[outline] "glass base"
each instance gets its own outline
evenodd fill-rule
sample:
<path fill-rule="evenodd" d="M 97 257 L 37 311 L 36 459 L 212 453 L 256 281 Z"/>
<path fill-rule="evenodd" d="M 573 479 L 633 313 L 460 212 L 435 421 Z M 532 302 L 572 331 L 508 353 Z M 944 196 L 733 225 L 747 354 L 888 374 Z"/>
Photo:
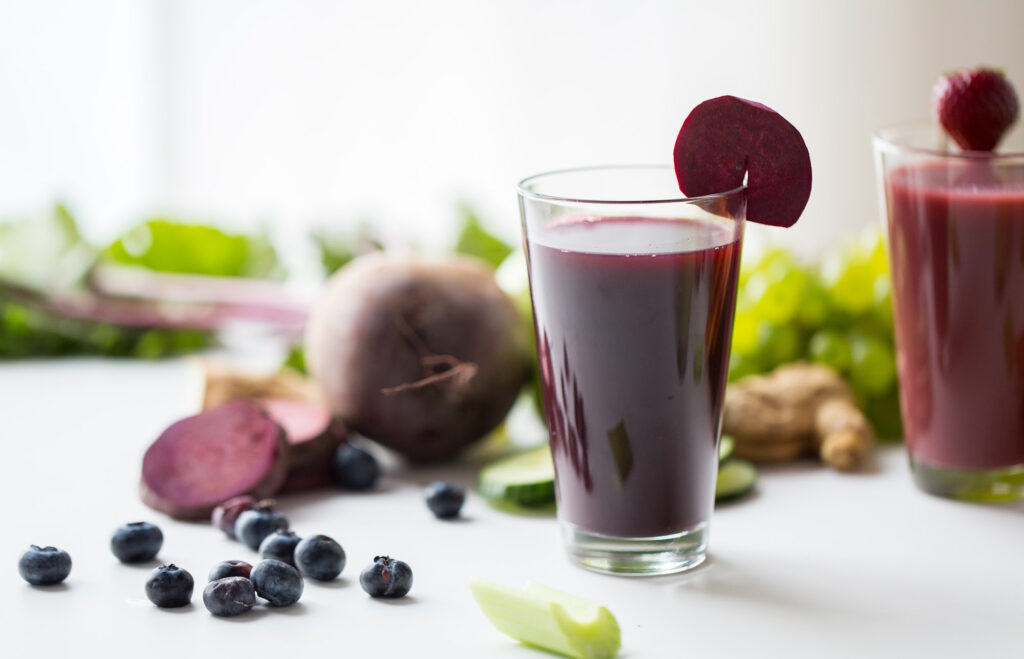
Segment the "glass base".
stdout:
<path fill-rule="evenodd" d="M 672 574 L 689 570 L 703 563 L 706 557 L 707 525 L 703 523 L 689 530 L 671 535 L 641 538 L 625 538 L 589 533 L 581 530 L 573 524 L 563 521 L 561 524 L 566 547 L 572 560 L 584 568 L 598 572 L 617 575 L 648 576 Z"/>
<path fill-rule="evenodd" d="M 914 479 L 919 488 L 929 493 L 945 497 L 974 502 L 1008 502 L 1024 500 L 1024 464 L 989 470 L 959 470 L 943 467 L 932 466 L 915 459 L 911 455 L 910 464 Z"/>

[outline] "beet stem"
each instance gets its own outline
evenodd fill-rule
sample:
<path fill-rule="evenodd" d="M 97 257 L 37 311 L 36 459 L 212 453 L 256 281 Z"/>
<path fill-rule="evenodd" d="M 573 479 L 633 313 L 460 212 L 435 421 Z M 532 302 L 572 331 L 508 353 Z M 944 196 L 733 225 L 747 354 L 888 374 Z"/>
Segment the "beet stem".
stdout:
<path fill-rule="evenodd" d="M 433 373 L 416 381 L 380 389 L 382 394 L 390 396 L 404 391 L 421 389 L 442 382 L 454 380 L 454 386 L 461 386 L 474 377 L 478 369 L 477 363 L 463 362 L 451 355 L 443 355 L 431 354 L 430 349 L 408 321 L 400 314 L 395 314 L 393 320 L 396 326 L 420 357 L 422 365 L 427 372 L 431 371 L 438 366 L 449 366 L 446 370 L 440 373 Z"/>
<path fill-rule="evenodd" d="M 435 363 L 443 361 L 447 363 L 456 362 L 448 370 L 421 379 L 417 381 L 380 389 L 383 395 L 393 395 L 408 390 L 419 389 L 448 380 L 455 380 L 455 384 L 461 386 L 474 377 L 478 369 L 477 364 L 470 362 L 460 362 L 454 357 L 447 355 L 432 355 L 422 358 L 425 366 L 429 360 Z"/>

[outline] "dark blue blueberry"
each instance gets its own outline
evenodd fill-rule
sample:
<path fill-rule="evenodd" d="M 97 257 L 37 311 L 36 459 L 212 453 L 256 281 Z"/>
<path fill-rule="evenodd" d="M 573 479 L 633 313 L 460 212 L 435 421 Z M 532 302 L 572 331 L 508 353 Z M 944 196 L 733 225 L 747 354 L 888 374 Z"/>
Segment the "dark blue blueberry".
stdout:
<path fill-rule="evenodd" d="M 203 603 L 211 614 L 218 616 L 227 617 L 239 615 L 249 610 L 255 605 L 256 595 L 254 584 L 249 579 L 238 576 L 232 576 L 209 582 L 203 592 Z"/>
<path fill-rule="evenodd" d="M 405 596 L 411 588 L 413 581 L 412 571 L 408 564 L 385 556 L 377 556 L 371 564 L 364 568 L 360 575 L 360 586 L 372 597 L 398 598 Z"/>
<path fill-rule="evenodd" d="M 242 512 L 237 519 L 235 525 L 235 536 L 252 550 L 258 551 L 261 543 L 265 538 L 276 531 L 289 529 L 288 519 L 282 514 L 268 507 L 256 507 Z"/>
<path fill-rule="evenodd" d="M 193 578 L 189 572 L 173 564 L 157 567 L 150 576 L 145 585 L 145 593 L 152 603 L 161 608 L 172 608 L 185 606 L 190 603 L 193 591 L 194 583 Z"/>
<path fill-rule="evenodd" d="M 282 607 L 291 605 L 297 602 L 302 594 L 304 586 L 303 578 L 296 568 L 278 560 L 268 559 L 261 562 L 254 567 L 251 574 L 251 578 L 257 594 L 268 601 L 271 606 Z"/>
<path fill-rule="evenodd" d="M 242 577 L 248 579 L 251 575 L 252 565 L 244 561 L 236 560 L 230 560 L 224 561 L 214 566 L 211 570 L 208 576 L 209 581 L 213 581 L 230 577 Z"/>
<path fill-rule="evenodd" d="M 33 585 L 52 585 L 64 581 L 70 573 L 72 564 L 70 556 L 67 552 L 51 546 L 43 547 L 31 545 L 28 551 L 23 554 L 19 561 L 19 572 L 23 579 Z"/>
<path fill-rule="evenodd" d="M 343 570 L 346 564 L 346 555 L 339 543 L 326 535 L 315 535 L 301 541 L 295 549 L 294 556 L 296 565 L 302 575 L 320 581 L 330 581 L 337 577 Z"/>
<path fill-rule="evenodd" d="M 465 501 L 465 494 L 463 488 L 451 483 L 439 481 L 429 484 L 425 490 L 426 505 L 438 519 L 450 519 L 458 516 Z"/>
<path fill-rule="evenodd" d="M 295 548 L 303 540 L 292 531 L 277 531 L 267 536 L 261 543 L 259 549 L 261 558 L 266 559 L 275 559 L 289 564 L 294 567 L 295 565 Z"/>
<path fill-rule="evenodd" d="M 361 448 L 348 444 L 344 444 L 337 449 L 333 457 L 332 465 L 333 473 L 336 483 L 344 488 L 354 490 L 364 490 L 371 489 L 377 482 L 380 472 L 379 466 L 372 454 Z"/>
<path fill-rule="evenodd" d="M 163 534 L 157 526 L 147 522 L 132 522 L 119 527 L 114 533 L 110 542 L 111 552 L 123 563 L 137 563 L 152 560 L 157 554 L 163 545 Z"/>

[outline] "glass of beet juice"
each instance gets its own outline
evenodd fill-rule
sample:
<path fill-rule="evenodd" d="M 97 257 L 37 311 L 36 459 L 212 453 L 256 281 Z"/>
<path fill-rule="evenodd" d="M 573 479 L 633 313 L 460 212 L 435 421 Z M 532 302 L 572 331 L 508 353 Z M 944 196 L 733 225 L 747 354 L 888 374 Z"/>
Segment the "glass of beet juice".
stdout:
<path fill-rule="evenodd" d="M 745 189 L 695 198 L 682 197 L 671 167 L 637 166 L 572 169 L 537 175 L 521 181 L 518 190 L 525 239 L 546 416 L 554 462 L 558 514 L 570 556 L 586 568 L 617 574 L 665 574 L 690 569 L 704 561 L 718 462 L 717 453 L 745 215 Z"/>
<path fill-rule="evenodd" d="M 913 476 L 921 489 L 939 495 L 981 501 L 1024 499 L 1024 148 L 1002 153 L 947 150 L 938 125 L 914 124 L 883 130 L 874 139 L 883 211 L 887 219 L 903 425 Z"/>

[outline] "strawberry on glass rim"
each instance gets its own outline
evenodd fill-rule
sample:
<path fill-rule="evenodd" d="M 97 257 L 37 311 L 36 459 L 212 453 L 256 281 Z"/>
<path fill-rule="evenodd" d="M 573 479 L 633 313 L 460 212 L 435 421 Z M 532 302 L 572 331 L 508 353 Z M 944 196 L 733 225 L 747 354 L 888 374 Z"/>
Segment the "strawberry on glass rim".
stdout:
<path fill-rule="evenodd" d="M 1015 90 L 1002 71 L 993 68 L 977 67 L 946 74 L 937 81 L 933 89 L 933 99 L 935 114 L 944 131 L 965 151 L 993 151 L 1019 116 L 1020 104 Z"/>

